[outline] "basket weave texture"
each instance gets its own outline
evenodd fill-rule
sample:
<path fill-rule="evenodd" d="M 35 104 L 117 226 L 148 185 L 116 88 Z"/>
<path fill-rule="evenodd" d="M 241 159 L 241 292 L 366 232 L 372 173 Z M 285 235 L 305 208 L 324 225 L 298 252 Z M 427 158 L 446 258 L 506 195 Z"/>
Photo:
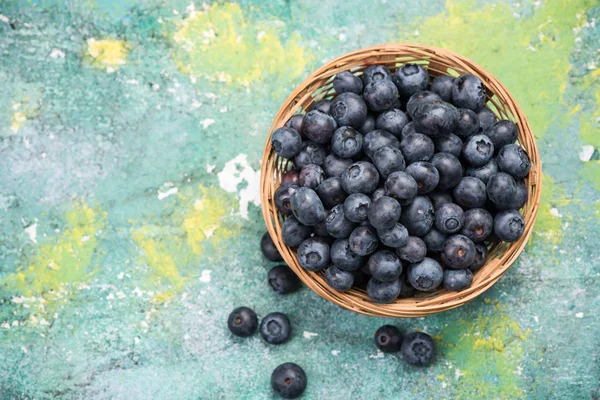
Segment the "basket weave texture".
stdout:
<path fill-rule="evenodd" d="M 263 214 L 268 231 L 285 261 L 307 286 L 324 298 L 347 309 L 367 315 L 387 317 L 422 317 L 458 307 L 474 299 L 493 285 L 514 262 L 523 250 L 532 232 L 541 194 L 541 162 L 533 133 L 521 108 L 505 87 L 493 76 L 482 67 L 462 56 L 444 49 L 409 43 L 396 43 L 379 45 L 358 50 L 339 57 L 320 67 L 295 89 L 280 108 L 272 123 L 263 156 L 261 171 L 261 197 Z M 528 201 L 521 210 L 525 223 L 525 230 L 520 239 L 513 243 L 501 243 L 492 247 L 485 265 L 475 274 L 471 287 L 459 292 L 450 292 L 444 289 L 410 298 L 399 299 L 389 304 L 378 304 L 369 299 L 364 289 L 355 288 L 342 294 L 330 288 L 325 281 L 322 272 L 317 273 L 304 270 L 298 263 L 295 251 L 283 242 L 281 228 L 284 217 L 278 213 L 274 201 L 274 194 L 280 183 L 283 173 L 289 169 L 289 162 L 275 154 L 270 143 L 271 134 L 297 112 L 307 110 L 314 102 L 324 98 L 331 98 L 335 93 L 332 86 L 333 78 L 337 73 L 348 70 L 358 75 L 369 65 L 382 64 L 393 70 L 405 63 L 415 63 L 423 65 L 432 77 L 443 75 L 473 74 L 483 80 L 488 92 L 488 106 L 499 119 L 511 119 L 519 128 L 518 142 L 524 147 L 531 159 L 531 170 L 525 181 L 529 191 Z"/>

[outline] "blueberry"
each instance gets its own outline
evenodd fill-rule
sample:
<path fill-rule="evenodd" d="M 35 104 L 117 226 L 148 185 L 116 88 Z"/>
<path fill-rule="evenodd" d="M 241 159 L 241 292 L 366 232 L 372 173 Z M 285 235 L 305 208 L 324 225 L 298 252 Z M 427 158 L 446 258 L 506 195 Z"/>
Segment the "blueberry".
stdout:
<path fill-rule="evenodd" d="M 372 158 L 375 152 L 380 148 L 389 145 L 396 148 L 400 148 L 400 143 L 396 137 L 389 133 L 383 130 L 374 130 L 365 135 L 364 140 L 363 149 L 365 153 L 368 157 Z"/>
<path fill-rule="evenodd" d="M 476 208 L 484 206 L 487 199 L 486 186 L 480 179 L 473 177 L 463 177 L 453 191 L 453 195 L 456 203 L 464 208 Z"/>
<path fill-rule="evenodd" d="M 408 115 L 412 118 L 414 118 L 414 113 L 417 107 L 421 104 L 429 102 L 438 101 L 443 101 L 438 94 L 433 92 L 424 90 L 425 91 L 420 91 L 412 95 L 408 101 L 406 107 Z"/>
<path fill-rule="evenodd" d="M 282 225 L 282 237 L 285 244 L 289 246 L 294 248 L 299 246 L 303 241 L 310 237 L 312 233 L 312 229 L 310 227 L 303 225 L 293 216 L 288 216 L 290 217 L 286 218 Z"/>
<path fill-rule="evenodd" d="M 381 250 L 372 254 L 367 262 L 367 266 L 373 278 L 383 282 L 389 282 L 397 280 L 402 272 L 402 264 L 397 256 L 394 252 L 387 250 Z"/>
<path fill-rule="evenodd" d="M 407 164 L 419 161 L 429 161 L 433 155 L 435 150 L 433 140 L 427 136 L 420 133 L 413 133 L 404 138 L 400 144 L 400 148 Z"/>
<path fill-rule="evenodd" d="M 415 289 L 410 284 L 406 278 L 406 274 L 402 274 L 400 278 L 401 284 L 401 290 L 399 296 L 399 298 L 409 298 L 414 297 L 415 293 Z"/>
<path fill-rule="evenodd" d="M 337 123 L 338 126 L 349 126 L 357 129 L 361 128 L 364 123 L 367 116 L 367 106 L 360 95 L 349 92 L 347 93 L 343 93 L 334 98 L 331 104 L 331 114 Z"/>
<path fill-rule="evenodd" d="M 358 223 L 362 222 L 368 218 L 368 211 L 372 204 L 372 202 L 370 198 L 364 194 L 360 193 L 355 193 L 349 195 L 344 202 L 344 214 L 350 221 Z"/>
<path fill-rule="evenodd" d="M 430 200 L 424 196 L 417 196 L 410 204 L 403 207 L 401 218 L 401 222 L 408 230 L 411 235 L 418 236 L 424 236 L 432 227 L 435 220 L 435 215 L 433 207 Z"/>
<path fill-rule="evenodd" d="M 458 108 L 459 115 L 458 124 L 455 130 L 456 135 L 465 138 L 478 133 L 484 133 L 481 130 L 481 125 L 477 113 L 470 109 L 464 108 Z"/>
<path fill-rule="evenodd" d="M 399 138 L 403 129 L 409 121 L 409 120 L 405 113 L 398 109 L 394 108 L 383 112 L 377 117 L 375 124 L 375 128 L 380 130 L 384 130 Z"/>
<path fill-rule="evenodd" d="M 467 169 L 466 174 L 468 176 L 476 177 L 486 184 L 491 176 L 495 174 L 499 171 L 497 162 L 495 158 L 492 158 L 488 163 L 482 166 L 478 167 L 471 167 Z"/>
<path fill-rule="evenodd" d="M 496 123 L 497 119 L 494 113 L 487 107 L 482 107 L 477 113 L 480 123 L 480 133 L 487 134 L 494 124 Z"/>
<path fill-rule="evenodd" d="M 421 291 L 430 292 L 438 288 L 442 282 L 443 278 L 443 270 L 439 263 L 431 258 L 425 257 L 422 261 L 409 265 L 408 270 L 407 277 L 410 284 L 416 289 Z"/>
<path fill-rule="evenodd" d="M 333 239 L 329 234 L 326 228 L 326 226 L 325 219 L 317 224 L 313 226 L 312 225 L 312 230 L 313 236 L 321 237 L 322 238 L 330 245 L 333 243 Z"/>
<path fill-rule="evenodd" d="M 463 144 L 462 140 L 457 136 L 453 134 L 449 134 L 433 138 L 433 142 L 435 147 L 436 152 L 444 152 L 452 154 L 456 157 L 460 157 L 462 152 Z"/>
<path fill-rule="evenodd" d="M 471 285 L 473 278 L 473 274 L 471 270 L 467 268 L 463 269 L 457 270 L 448 269 L 444 271 L 444 277 L 443 284 L 444 288 L 450 291 L 460 291 L 467 288 Z"/>
<path fill-rule="evenodd" d="M 376 303 L 390 303 L 394 301 L 399 296 L 401 289 L 401 283 L 399 279 L 389 282 L 383 282 L 378 280 L 372 277 L 367 284 L 367 293 L 370 298 Z"/>
<path fill-rule="evenodd" d="M 402 225 L 398 223 L 388 229 L 378 229 L 377 232 L 379 239 L 383 245 L 393 248 L 401 247 L 407 244 L 408 240 L 408 230 Z"/>
<path fill-rule="evenodd" d="M 427 251 L 426 245 L 422 239 L 418 237 L 414 236 L 409 236 L 406 245 L 396 248 L 396 253 L 401 260 L 410 263 L 416 263 L 422 261 L 426 255 Z"/>
<path fill-rule="evenodd" d="M 363 84 L 362 80 L 358 77 L 347 71 L 336 74 L 336 75 L 333 81 L 333 86 L 335 91 L 339 94 L 349 92 L 357 94 L 361 94 L 363 89 Z"/>
<path fill-rule="evenodd" d="M 268 282 L 270 287 L 277 293 L 282 295 L 291 293 L 297 290 L 300 286 L 300 280 L 292 270 L 286 265 L 279 265 L 272 268 L 268 273 Z"/>
<path fill-rule="evenodd" d="M 483 243 L 475 243 L 475 249 L 476 253 L 474 261 L 468 268 L 474 273 L 476 272 L 484 266 L 488 255 L 488 251 L 487 246 Z"/>
<path fill-rule="evenodd" d="M 431 84 L 430 90 L 438 94 L 443 101 L 447 102 L 451 102 L 452 98 L 452 91 L 453 83 L 455 78 L 445 75 L 441 75 L 435 78 L 434 78 Z"/>
<path fill-rule="evenodd" d="M 299 181 L 299 171 L 295 170 L 287 170 L 283 175 L 281 181 L 281 185 L 287 184 L 291 184 L 298 185 Z"/>
<path fill-rule="evenodd" d="M 344 216 L 343 205 L 339 204 L 332 208 L 327 215 L 325 222 L 326 229 L 329 235 L 337 239 L 346 238 L 350 235 L 356 226 L 356 224 L 350 221 Z"/>
<path fill-rule="evenodd" d="M 372 203 L 372 204 L 368 212 L 368 218 L 371 225 L 376 229 L 391 229 L 398 221 L 401 214 L 401 207 L 397 200 L 387 196 L 385 196 Z"/>
<path fill-rule="evenodd" d="M 425 89 L 429 84 L 429 76 L 426 70 L 422 66 L 415 64 L 404 64 L 396 70 L 392 78 L 397 87 L 401 97 L 407 99 L 416 93 Z"/>
<path fill-rule="evenodd" d="M 295 168 L 300 169 L 306 165 L 311 164 L 323 165 L 326 155 L 325 149 L 317 143 L 308 141 L 303 143 L 300 152 L 296 156 L 294 160 L 294 164 Z"/>
<path fill-rule="evenodd" d="M 311 237 L 302 242 L 298 248 L 297 255 L 300 265 L 308 271 L 319 271 L 325 268 L 329 264 L 330 258 L 330 247 L 322 237 Z"/>
<path fill-rule="evenodd" d="M 353 159 L 348 159 L 342 158 L 333 153 L 326 156 L 322 165 L 323 168 L 327 177 L 338 177 L 353 163 Z"/>
<path fill-rule="evenodd" d="M 512 121 L 506 120 L 500 120 L 502 121 L 495 122 L 486 134 L 494 144 L 497 151 L 500 151 L 505 145 L 512 144 L 517 140 L 518 134 L 518 130 L 516 126 Z"/>
<path fill-rule="evenodd" d="M 362 75 L 362 79 L 364 86 L 372 82 L 380 80 L 390 80 L 391 82 L 392 77 L 392 73 L 388 68 L 383 65 L 371 65 L 364 70 Z"/>
<path fill-rule="evenodd" d="M 484 106 L 486 99 L 486 88 L 479 78 L 470 74 L 462 75 L 455 79 L 452 88 L 452 101 L 457 107 L 470 109 L 475 111 Z"/>
<path fill-rule="evenodd" d="M 297 155 L 301 149 L 302 145 L 302 139 L 299 133 L 294 129 L 286 127 L 283 127 L 276 130 L 271 137 L 271 142 L 274 152 L 281 157 L 287 158 L 291 158 Z"/>
<path fill-rule="evenodd" d="M 433 227 L 429 232 L 422 237 L 422 239 L 425 244 L 427 248 L 427 251 L 431 253 L 435 253 L 440 251 L 448 235 L 448 234 L 444 233 Z"/>
<path fill-rule="evenodd" d="M 482 134 L 478 134 L 470 137 L 464 145 L 462 154 L 465 160 L 473 166 L 476 167 L 482 166 L 488 163 L 494 154 L 494 145 L 488 137 Z"/>
<path fill-rule="evenodd" d="M 529 173 L 531 163 L 529 157 L 524 149 L 519 144 L 510 144 L 503 146 L 499 153 L 497 159 L 498 166 L 501 171 L 505 172 L 518 179 L 526 177 Z"/>
<path fill-rule="evenodd" d="M 325 174 L 323 170 L 319 165 L 313 164 L 308 164 L 301 169 L 299 176 L 299 180 L 300 186 L 308 187 L 314 190 L 325 180 Z"/>
<path fill-rule="evenodd" d="M 330 254 L 332 263 L 341 270 L 352 272 L 358 270 L 363 265 L 365 261 L 364 257 L 358 255 L 351 251 L 349 240 L 347 239 L 337 239 L 331 247 Z"/>
<path fill-rule="evenodd" d="M 348 126 L 342 126 L 335 131 L 332 137 L 331 144 L 333 152 L 340 157 L 345 158 L 350 158 L 355 156 L 361 152 L 363 145 L 364 138 L 362 134 L 358 132 L 353 128 Z"/>
<path fill-rule="evenodd" d="M 353 286 L 354 282 L 354 277 L 353 273 L 342 270 L 335 266 L 331 266 L 325 270 L 324 278 L 328 285 L 333 289 L 340 292 L 344 292 L 348 290 Z"/>
<path fill-rule="evenodd" d="M 412 332 L 404 337 L 401 347 L 401 353 L 406 362 L 415 366 L 429 366 L 435 361 L 436 355 L 436 345 L 432 338 L 428 334 L 421 332 Z"/>
<path fill-rule="evenodd" d="M 325 208 L 331 208 L 335 206 L 344 202 L 347 197 L 347 193 L 343 190 L 341 182 L 341 178 L 337 177 L 326 178 L 316 189 L 316 192 L 321 200 Z"/>
<path fill-rule="evenodd" d="M 414 122 L 416 131 L 432 137 L 435 136 L 452 134 L 458 124 L 459 112 L 452 104 L 441 101 L 434 101 L 432 102 L 424 103 L 419 105 L 414 112 Z"/>
<path fill-rule="evenodd" d="M 291 195 L 290 202 L 293 215 L 303 224 L 309 226 L 314 226 L 325 218 L 325 210 L 323 205 L 316 192 L 310 188 L 304 187 L 300 187 Z"/>
<path fill-rule="evenodd" d="M 494 232 L 499 239 L 506 242 L 513 242 L 519 239 L 524 232 L 525 222 L 522 216 L 517 210 L 505 210 L 507 211 L 502 211 L 497 214 L 494 219 Z"/>
<path fill-rule="evenodd" d="M 457 234 L 449 237 L 445 241 L 441 250 L 441 258 L 445 265 L 451 268 L 458 269 L 466 268 L 473 263 L 475 256 L 475 246 L 472 240 L 461 234 Z"/>
<path fill-rule="evenodd" d="M 302 124 L 302 130 L 304 135 L 310 140 L 323 144 L 329 143 L 331 139 L 332 133 L 336 130 L 337 126 L 335 119 L 331 116 L 318 110 L 313 110 L 305 114 Z"/>
<path fill-rule="evenodd" d="M 372 193 L 371 197 L 371 201 L 373 202 L 384 196 L 386 196 L 385 189 L 383 188 L 378 188 Z"/>
<path fill-rule="evenodd" d="M 387 196 L 391 197 L 399 201 L 403 205 L 412 201 L 417 196 L 418 188 L 416 180 L 409 174 L 403 171 L 397 171 L 390 174 L 385 181 L 384 186 Z"/>
<path fill-rule="evenodd" d="M 349 238 L 349 243 L 351 251 L 360 256 L 365 256 L 370 254 L 374 252 L 378 247 L 379 243 L 375 229 L 369 226 L 361 225 L 354 229 Z"/>
<path fill-rule="evenodd" d="M 375 123 L 376 119 L 372 114 L 368 113 L 364 123 L 363 124 L 363 125 L 357 130 L 364 135 L 374 130 L 375 130 Z"/>
<path fill-rule="evenodd" d="M 278 366 L 273 372 L 271 376 L 271 386 L 276 393 L 283 398 L 288 399 L 293 399 L 299 397 L 304 391 L 307 385 L 307 379 L 304 370 L 296 364 L 292 363 L 285 363 Z"/>
<path fill-rule="evenodd" d="M 390 325 L 383 325 L 375 332 L 374 337 L 376 347 L 381 351 L 385 353 L 390 353 L 397 352 L 400 350 L 402 342 L 402 335 L 399 329 L 394 326 Z"/>
<path fill-rule="evenodd" d="M 278 211 L 285 215 L 292 215 L 290 200 L 291 196 L 299 186 L 293 184 L 287 183 L 289 184 L 283 184 L 279 186 L 274 195 L 274 199 L 276 207 Z"/>
<path fill-rule="evenodd" d="M 431 201 L 433 205 L 434 209 L 436 209 L 442 206 L 443 204 L 452 203 L 454 202 L 454 200 L 451 194 L 451 193 L 443 191 L 437 191 L 430 193 L 427 195 Z"/>
<path fill-rule="evenodd" d="M 513 198 L 513 199 L 508 206 L 508 209 L 518 209 L 522 208 L 527 201 L 528 197 L 528 190 L 523 180 L 516 181 L 517 189 L 516 195 Z"/>
<path fill-rule="evenodd" d="M 295 130 L 302 136 L 302 122 L 304 115 L 302 114 L 295 114 L 283 125 L 286 127 L 291 128 Z"/>
<path fill-rule="evenodd" d="M 462 165 L 456 156 L 450 153 L 440 152 L 442 153 L 437 153 L 431 158 L 430 162 L 438 172 L 439 176 L 439 181 L 436 190 L 446 190 L 454 188 L 459 183 L 463 176 L 463 170 Z"/>
<path fill-rule="evenodd" d="M 399 105 L 398 95 L 398 91 L 395 85 L 389 80 L 385 79 L 371 82 L 366 85 L 363 92 L 363 100 L 371 111 L 380 112 L 393 108 Z"/>
<path fill-rule="evenodd" d="M 465 216 L 463 211 L 461 207 L 456 204 L 452 203 L 448 203 L 443 205 L 436 209 L 436 226 L 440 231 L 448 234 L 457 232 L 461 230 L 465 221 Z"/>
<path fill-rule="evenodd" d="M 411 120 L 411 122 L 407 123 L 402 130 L 400 138 L 401 141 L 411 134 L 416 133 L 417 133 L 414 126 L 414 124 Z"/>
<path fill-rule="evenodd" d="M 417 183 L 418 191 L 419 194 L 425 194 L 434 190 L 438 185 L 440 177 L 438 170 L 431 163 L 423 161 L 419 161 L 411 164 L 406 167 L 405 171 L 413 177 Z"/>
<path fill-rule="evenodd" d="M 261 251 L 263 255 L 266 259 L 270 261 L 274 261 L 274 262 L 283 260 L 279 252 L 270 236 L 268 231 L 263 234 L 260 244 Z"/>
<path fill-rule="evenodd" d="M 464 224 L 461 233 L 476 243 L 481 242 L 488 238 L 493 229 L 493 219 L 491 215 L 487 210 L 480 208 L 476 208 L 465 211 L 464 215 Z"/>
<path fill-rule="evenodd" d="M 289 318 L 284 314 L 280 312 L 273 312 L 266 315 L 262 320 L 260 324 L 260 333 L 263 339 L 268 343 L 277 345 L 286 342 L 289 338 L 291 334 L 291 326 Z"/>
<path fill-rule="evenodd" d="M 507 173 L 499 172 L 499 173 L 492 175 L 487 182 L 487 191 L 489 199 L 495 204 L 503 208 L 512 202 L 516 195 L 517 191 L 517 186 L 513 177 Z"/>
<path fill-rule="evenodd" d="M 359 193 L 370 194 L 376 189 L 379 181 L 379 174 L 375 166 L 368 162 L 361 161 L 354 163 L 342 173 L 341 177 L 342 181 L 342 186 L 348 194 Z"/>
<path fill-rule="evenodd" d="M 228 327 L 232 334 L 241 337 L 247 337 L 252 335 L 256 330 L 258 326 L 258 320 L 255 312 L 251 309 L 247 307 L 238 307 L 232 311 L 229 315 L 227 323 Z"/>
<path fill-rule="evenodd" d="M 325 99 L 321 99 L 311 105 L 308 109 L 309 112 L 315 110 L 321 111 L 321 112 L 326 114 L 330 114 L 331 108 L 331 104 L 332 104 L 331 100 Z"/>

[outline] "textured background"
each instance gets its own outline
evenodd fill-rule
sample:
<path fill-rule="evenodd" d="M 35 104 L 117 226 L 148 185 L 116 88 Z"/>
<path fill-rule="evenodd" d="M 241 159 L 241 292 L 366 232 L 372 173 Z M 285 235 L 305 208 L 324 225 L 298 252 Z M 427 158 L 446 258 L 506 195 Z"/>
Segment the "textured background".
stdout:
<path fill-rule="evenodd" d="M 305 399 L 444 399 L 600 399 L 600 223 L 600 166 L 598 152 L 600 145 L 600 7 L 596 1 L 391 1 L 280 0 L 206 4 L 183 1 L 2 1 L 0 12 L 0 398 L 129 399 L 272 399 L 268 381 L 273 367 L 289 360 L 304 366 L 309 379 Z M 257 247 L 264 228 L 257 190 L 262 149 L 270 122 L 283 99 L 307 74 L 328 59 L 357 48 L 390 41 L 412 41 L 446 47 L 475 60 L 496 75 L 511 91 L 528 115 L 540 147 L 544 170 L 542 202 L 534 235 L 520 259 L 492 289 L 465 307 L 432 317 L 394 321 L 356 315 L 326 302 L 306 288 L 285 298 L 273 295 L 265 281 L 268 264 Z M 395 356 L 376 353 L 371 335 L 380 324 L 392 322 L 407 330 L 420 329 L 435 335 L 441 352 L 437 365 L 427 369 L 411 369 Z M 288 312 L 294 328 L 292 340 L 282 347 L 266 346 L 258 336 L 245 340 L 232 339 L 224 324 L 230 309 L 243 304 L 253 307 L 260 316 L 272 311 Z"/>

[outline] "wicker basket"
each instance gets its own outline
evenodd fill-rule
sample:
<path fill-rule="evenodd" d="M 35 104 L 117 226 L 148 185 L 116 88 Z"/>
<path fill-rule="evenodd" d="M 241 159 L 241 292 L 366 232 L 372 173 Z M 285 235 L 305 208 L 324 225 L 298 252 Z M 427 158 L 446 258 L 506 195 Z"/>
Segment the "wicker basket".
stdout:
<path fill-rule="evenodd" d="M 366 315 L 392 317 L 419 317 L 433 314 L 458 307 L 480 295 L 495 283 L 517 258 L 524 248 L 532 232 L 541 194 L 541 164 L 534 137 L 523 111 L 508 91 L 495 77 L 478 65 L 459 55 L 443 49 L 415 44 L 400 43 L 379 45 L 355 51 L 334 59 L 311 74 L 286 100 L 275 117 L 265 148 L 261 171 L 261 189 L 262 209 L 267 228 L 285 262 L 292 268 L 305 284 L 321 296 L 347 309 Z M 527 150 L 532 162 L 530 172 L 525 181 L 529 189 L 529 199 L 521 211 L 525 220 L 525 230 L 519 241 L 512 243 L 503 243 L 492 247 L 486 264 L 475 274 L 471 287 L 459 292 L 449 292 L 444 289 L 412 298 L 398 299 L 390 304 L 378 304 L 371 301 L 363 289 L 353 288 L 344 294 L 331 289 L 325 282 L 323 274 L 306 271 L 299 264 L 294 250 L 285 245 L 282 239 L 281 226 L 284 217 L 277 212 L 274 202 L 274 194 L 279 185 L 282 175 L 288 168 L 288 161 L 277 156 L 272 149 L 270 139 L 272 132 L 283 125 L 295 112 L 308 109 L 312 103 L 323 98 L 331 98 L 334 93 L 332 82 L 335 74 L 348 70 L 358 74 L 369 65 L 382 64 L 393 70 L 398 66 L 408 62 L 425 65 L 432 77 L 444 74 L 455 76 L 466 73 L 474 74 L 484 82 L 488 90 L 488 106 L 500 119 L 509 119 L 516 123 L 519 131 L 518 141 Z"/>

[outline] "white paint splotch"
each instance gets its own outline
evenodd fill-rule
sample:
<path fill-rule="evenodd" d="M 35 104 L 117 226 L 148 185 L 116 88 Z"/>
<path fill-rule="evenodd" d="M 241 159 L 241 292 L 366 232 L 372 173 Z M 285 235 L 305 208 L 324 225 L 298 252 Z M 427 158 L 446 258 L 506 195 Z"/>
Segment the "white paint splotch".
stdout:
<path fill-rule="evenodd" d="M 233 159 L 225 163 L 222 171 L 217 174 L 220 187 L 226 191 L 232 193 L 238 193 L 239 201 L 239 210 L 240 214 L 244 219 L 248 219 L 248 207 L 250 203 L 260 207 L 260 170 L 254 170 L 248 161 L 246 154 L 240 154 Z M 243 187 L 238 192 L 238 189 L 243 183 Z"/>
<path fill-rule="evenodd" d="M 203 270 L 200 277 L 199 276 L 199 281 L 205 283 L 209 283 L 211 280 L 211 276 L 212 270 Z"/>
<path fill-rule="evenodd" d="M 579 153 L 579 157 L 581 161 L 586 162 L 590 161 L 593 155 L 595 148 L 591 145 L 583 145 L 580 152 Z"/>
<path fill-rule="evenodd" d="M 310 340 L 311 339 L 314 337 L 319 336 L 317 335 L 319 334 L 307 331 L 306 331 L 303 332 L 303 337 Z"/>

